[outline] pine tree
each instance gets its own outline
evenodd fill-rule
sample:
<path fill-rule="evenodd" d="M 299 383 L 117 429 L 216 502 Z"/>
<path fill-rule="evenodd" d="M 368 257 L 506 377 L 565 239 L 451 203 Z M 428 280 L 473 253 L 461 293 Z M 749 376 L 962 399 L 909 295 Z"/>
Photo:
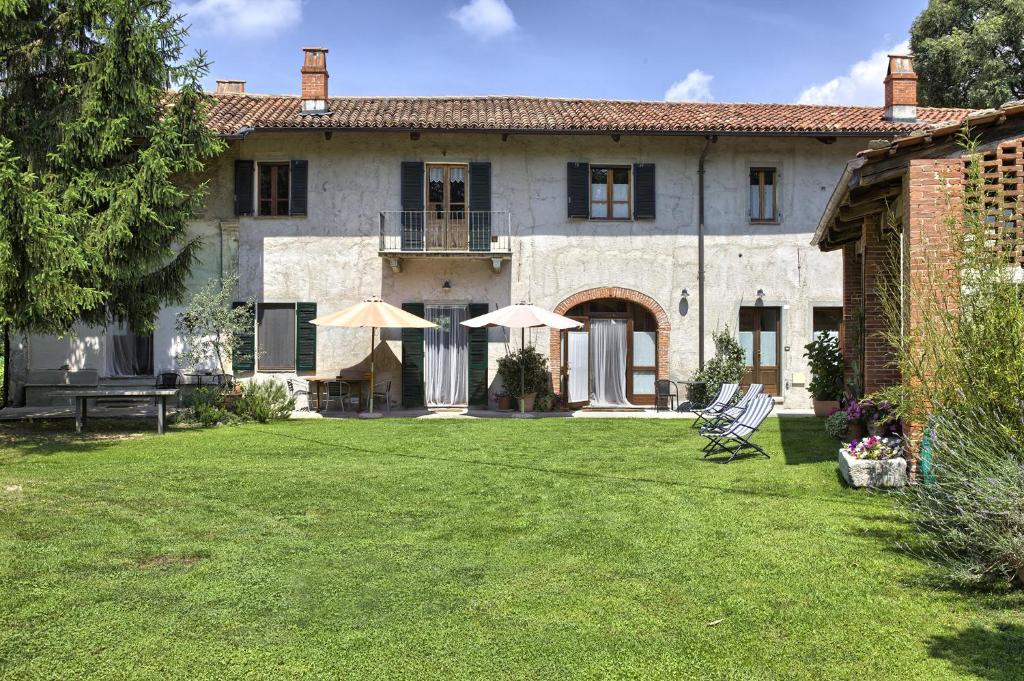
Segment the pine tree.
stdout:
<path fill-rule="evenodd" d="M 149 331 L 161 306 L 184 299 L 187 278 L 200 244 L 186 232 L 189 221 L 203 203 L 206 186 L 200 179 L 206 161 L 221 152 L 222 142 L 205 126 L 208 101 L 199 82 L 209 68 L 203 53 L 183 61 L 186 33 L 181 16 L 172 12 L 170 0 L 5 0 L 0 3 L 0 206 L 0 324 L 22 331 L 64 333 L 77 321 L 99 324 L 120 320 L 140 332 Z"/>

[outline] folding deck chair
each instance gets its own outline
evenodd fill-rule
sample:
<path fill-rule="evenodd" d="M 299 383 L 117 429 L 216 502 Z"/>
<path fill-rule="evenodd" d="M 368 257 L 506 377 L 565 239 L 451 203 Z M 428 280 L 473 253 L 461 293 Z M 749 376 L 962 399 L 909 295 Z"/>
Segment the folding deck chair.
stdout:
<path fill-rule="evenodd" d="M 726 424 L 737 419 L 743 413 L 753 400 L 763 392 L 763 384 L 751 384 L 741 398 L 735 405 L 728 407 L 716 416 L 710 418 L 707 423 L 700 427 L 701 431 L 713 429 L 720 429 Z"/>
<path fill-rule="evenodd" d="M 703 421 L 708 421 L 717 416 L 730 406 L 735 396 L 739 386 L 734 383 L 724 383 L 720 387 L 713 401 L 705 408 L 692 410 L 697 416 L 694 422 L 690 424 L 690 428 L 695 428 Z"/>
<path fill-rule="evenodd" d="M 745 449 L 752 449 L 767 458 L 771 457 L 758 445 L 751 442 L 751 438 L 757 431 L 774 407 L 774 400 L 771 396 L 762 394 L 754 398 L 746 410 L 734 421 L 726 425 L 720 430 L 710 430 L 701 434 L 711 441 L 702 458 L 706 459 L 710 456 L 726 453 L 730 456 L 720 463 L 728 463 L 736 459 L 739 452 Z"/>

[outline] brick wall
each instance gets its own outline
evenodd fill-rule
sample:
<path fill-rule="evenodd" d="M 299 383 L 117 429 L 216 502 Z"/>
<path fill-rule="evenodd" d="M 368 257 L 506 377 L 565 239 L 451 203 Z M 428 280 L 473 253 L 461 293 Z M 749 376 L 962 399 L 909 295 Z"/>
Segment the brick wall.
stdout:
<path fill-rule="evenodd" d="M 863 362 L 861 350 L 861 324 L 863 305 L 863 277 L 861 257 L 856 242 L 843 246 L 843 328 L 844 336 L 842 340 L 844 355 L 844 380 L 848 384 L 863 381 Z"/>
<path fill-rule="evenodd" d="M 892 349 L 884 337 L 888 330 L 884 302 L 888 287 L 895 283 L 894 258 L 898 258 L 898 239 L 888 235 L 883 235 L 879 216 L 870 216 L 864 219 L 863 234 L 862 278 L 863 286 L 863 332 L 864 390 L 866 395 L 899 382 L 899 371 L 892 365 L 893 357 Z"/>

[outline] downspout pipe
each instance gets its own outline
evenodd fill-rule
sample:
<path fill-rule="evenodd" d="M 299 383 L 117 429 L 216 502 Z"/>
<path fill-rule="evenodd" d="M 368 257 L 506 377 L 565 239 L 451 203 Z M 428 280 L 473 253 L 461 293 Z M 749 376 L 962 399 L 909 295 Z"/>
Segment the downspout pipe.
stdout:
<path fill-rule="evenodd" d="M 705 137 L 705 144 L 700 155 L 698 169 L 698 327 L 698 351 L 699 369 L 703 369 L 705 364 L 705 249 L 704 245 L 705 227 L 705 163 L 711 144 L 716 143 L 718 139 L 717 135 L 710 135 Z"/>

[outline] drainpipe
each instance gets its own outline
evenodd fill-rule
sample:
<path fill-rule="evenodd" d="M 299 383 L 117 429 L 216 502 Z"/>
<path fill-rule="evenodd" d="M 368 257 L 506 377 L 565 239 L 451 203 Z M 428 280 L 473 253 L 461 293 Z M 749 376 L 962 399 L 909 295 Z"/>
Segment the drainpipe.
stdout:
<path fill-rule="evenodd" d="M 703 369 L 705 362 L 705 253 L 704 244 L 705 222 L 705 161 L 711 144 L 717 142 L 717 134 L 704 137 L 706 141 L 699 159 L 698 176 L 698 290 L 698 318 L 699 322 L 698 343 L 699 369 Z"/>

